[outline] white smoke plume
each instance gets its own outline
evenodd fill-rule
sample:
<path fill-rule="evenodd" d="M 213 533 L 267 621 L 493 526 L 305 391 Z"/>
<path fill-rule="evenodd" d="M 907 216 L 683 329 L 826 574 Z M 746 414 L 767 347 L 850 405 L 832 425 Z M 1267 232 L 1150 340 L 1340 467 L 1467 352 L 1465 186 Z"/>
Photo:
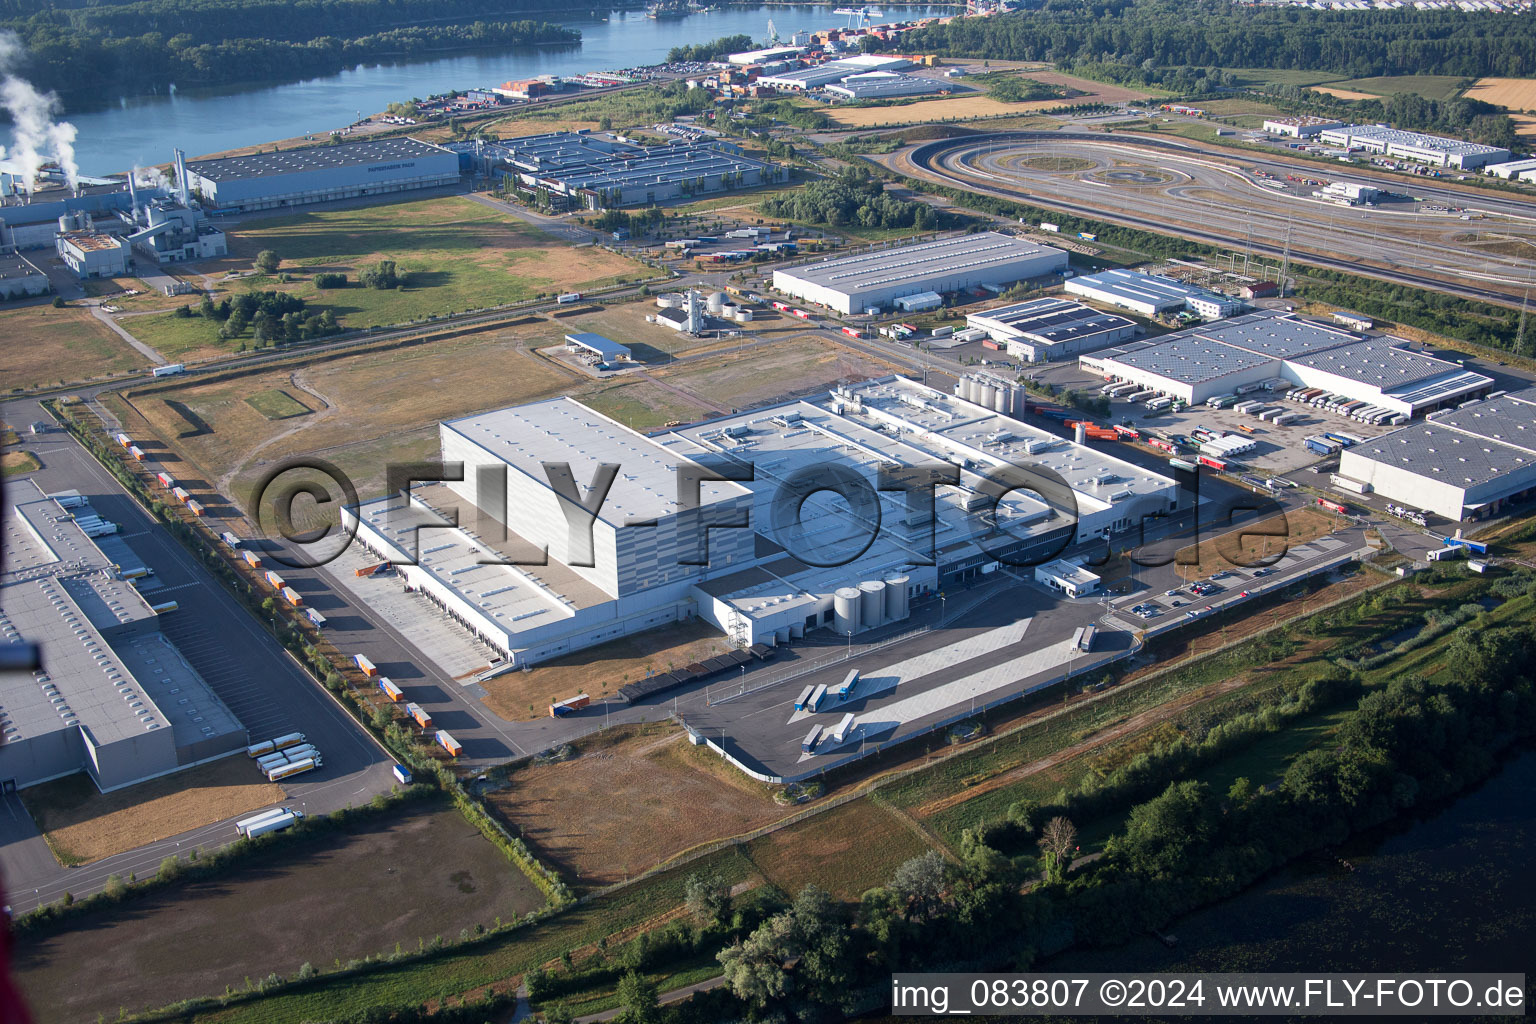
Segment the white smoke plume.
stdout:
<path fill-rule="evenodd" d="M 142 167 L 135 166 L 132 172 L 135 184 L 141 188 L 159 188 L 169 190 L 170 186 L 169 180 L 159 168 L 154 166 Z"/>
<path fill-rule="evenodd" d="M 39 93 L 33 85 L 15 73 L 25 52 L 20 39 L 14 32 L 0 32 L 0 101 L 12 119 L 11 159 L 20 164 L 28 191 L 32 191 L 37 171 L 48 160 L 57 161 L 71 190 L 78 184 L 79 172 L 74 146 L 77 131 L 72 123 L 54 121 L 60 107 L 57 95 Z"/>

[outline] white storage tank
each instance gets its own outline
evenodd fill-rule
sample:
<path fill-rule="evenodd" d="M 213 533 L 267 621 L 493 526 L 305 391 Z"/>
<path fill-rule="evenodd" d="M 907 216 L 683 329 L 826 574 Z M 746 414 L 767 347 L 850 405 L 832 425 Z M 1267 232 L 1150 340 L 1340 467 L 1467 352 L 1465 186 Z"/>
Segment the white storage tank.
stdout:
<path fill-rule="evenodd" d="M 708 312 L 714 314 L 721 314 L 726 301 L 725 293 L 717 291 L 709 294 L 706 301 L 706 307 Z"/>
<path fill-rule="evenodd" d="M 723 304 L 719 314 L 725 318 L 733 318 L 740 307 L 736 304 L 727 302 Z"/>
<path fill-rule="evenodd" d="M 1008 412 L 1009 393 L 1006 389 L 1000 388 L 993 388 L 991 407 L 995 412 L 1004 413 Z"/>
<path fill-rule="evenodd" d="M 861 602 L 861 617 L 863 628 L 868 629 L 878 625 L 884 620 L 885 602 L 885 583 L 878 581 L 863 581 L 858 585 L 862 595 Z"/>
<path fill-rule="evenodd" d="M 834 628 L 840 634 L 856 632 L 860 629 L 860 590 L 850 587 L 838 588 L 834 593 Z"/>
<path fill-rule="evenodd" d="M 738 308 L 734 314 L 734 320 L 740 323 L 751 322 L 753 318 L 753 313 L 750 309 Z"/>
<path fill-rule="evenodd" d="M 897 574 L 885 578 L 885 607 L 887 621 L 898 621 L 907 618 L 909 614 L 908 600 L 909 576 Z"/>
<path fill-rule="evenodd" d="M 1074 439 L 1077 444 L 1085 444 L 1086 440 L 1086 427 L 1082 421 L 1079 421 L 1074 429 Z"/>
<path fill-rule="evenodd" d="M 655 301 L 658 308 L 681 308 L 684 304 L 684 298 L 683 293 L 664 293 L 657 296 Z"/>

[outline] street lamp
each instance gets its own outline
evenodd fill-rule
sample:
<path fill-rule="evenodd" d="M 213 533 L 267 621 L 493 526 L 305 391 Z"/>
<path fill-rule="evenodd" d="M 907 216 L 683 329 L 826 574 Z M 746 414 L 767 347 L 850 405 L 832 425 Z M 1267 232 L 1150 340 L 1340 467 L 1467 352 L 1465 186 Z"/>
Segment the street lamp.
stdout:
<path fill-rule="evenodd" d="M 850 630 L 845 634 L 848 638 L 848 652 L 847 657 L 851 657 L 851 643 L 853 632 Z"/>

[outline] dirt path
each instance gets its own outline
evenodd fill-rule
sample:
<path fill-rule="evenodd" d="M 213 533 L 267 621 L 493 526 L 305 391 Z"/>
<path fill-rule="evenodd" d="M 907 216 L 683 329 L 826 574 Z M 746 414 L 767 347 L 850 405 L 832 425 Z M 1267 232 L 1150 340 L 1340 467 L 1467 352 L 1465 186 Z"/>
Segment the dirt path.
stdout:
<path fill-rule="evenodd" d="M 1054 767 L 1098 746 L 1168 720 L 1192 706 L 1244 686 L 1250 681 L 1246 676 L 1238 676 L 1186 694 L 1133 716 L 1117 725 L 1097 732 L 1082 741 L 994 776 L 961 792 L 949 795 L 920 806 L 912 812 L 914 818 L 923 819 L 1010 784 L 1023 778 Z"/>
<path fill-rule="evenodd" d="M 243 458 L 219 477 L 216 483 L 218 492 L 230 498 L 237 498 L 231 491 L 232 483 L 260 452 L 273 444 L 319 424 L 323 422 L 335 413 L 337 407 L 322 394 L 301 380 L 299 369 L 289 373 L 289 385 L 319 401 L 322 407 L 308 416 L 301 417 L 299 423 L 268 438 L 255 445 L 246 452 Z"/>

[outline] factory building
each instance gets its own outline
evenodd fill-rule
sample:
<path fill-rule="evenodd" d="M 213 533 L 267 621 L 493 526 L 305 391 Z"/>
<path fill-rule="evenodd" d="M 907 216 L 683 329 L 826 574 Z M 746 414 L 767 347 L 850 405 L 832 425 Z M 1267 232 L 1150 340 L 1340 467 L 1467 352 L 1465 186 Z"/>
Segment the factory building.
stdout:
<path fill-rule="evenodd" d="M 7 176 L 0 173 L 0 250 L 55 249 L 60 219 L 80 215 L 104 220 L 114 218 L 131 208 L 133 200 L 125 181 L 116 181 L 106 184 L 82 184 L 75 192 L 59 187 L 40 188 L 28 198 L 25 194 L 16 194 L 14 187 L 7 185 Z M 167 195 L 165 188 L 139 188 L 141 201 Z"/>
<path fill-rule="evenodd" d="M 967 327 L 985 330 L 991 340 L 1005 346 L 1011 356 L 1030 362 L 1048 362 L 1103 348 L 1139 335 L 1143 328 L 1127 318 L 1093 309 L 1080 303 L 1060 299 L 1042 298 L 967 315 Z"/>
<path fill-rule="evenodd" d="M 616 136 L 571 132 L 553 132 L 499 143 L 473 144 L 464 150 L 480 174 L 509 174 L 522 189 L 541 192 L 555 202 L 592 210 L 670 201 L 685 197 L 757 186 L 785 179 L 784 167 L 743 156 L 736 145 L 715 139 L 687 139 L 660 146 L 642 146 Z"/>
<path fill-rule="evenodd" d="M 77 277 L 84 279 L 116 277 L 127 273 L 131 251 L 129 244 L 122 238 L 112 234 L 92 229 L 66 229 L 56 235 L 56 253 Z"/>
<path fill-rule="evenodd" d="M 1044 276 L 1065 269 L 1069 258 L 1063 250 L 993 232 L 980 232 L 806 264 L 774 272 L 773 287 L 780 292 L 845 313 L 862 312 L 887 308 L 898 298 L 923 292 L 947 292 L 984 286 L 1000 286 Z"/>
<path fill-rule="evenodd" d="M 101 522 L 76 496 L 67 510 L 28 479 L 6 485 L 3 515 L 3 569 L 0 573 L 0 626 L 11 643 L 36 645 L 41 655 L 37 669 L 0 672 L 0 789 L 12 790 L 84 770 L 103 793 L 243 750 L 248 741 L 245 729 L 160 631 L 157 613 L 118 568 L 134 558 L 127 544 L 110 535 L 94 541 L 82 523 Z"/>
<path fill-rule="evenodd" d="M 819 398 L 783 403 L 646 437 L 566 397 L 442 423 L 442 458 L 464 464 L 464 480 L 424 485 L 343 511 L 362 544 L 399 565 L 404 581 L 519 667 L 697 614 L 740 645 L 781 642 L 824 627 L 848 634 L 902 620 L 911 597 L 996 568 L 1000 558 L 1050 560 L 1072 545 L 1113 537 L 1175 508 L 1180 496 L 1175 481 L 1019 421 L 989 407 L 896 376 L 839 388 Z M 931 489 L 932 507 L 899 490 L 879 491 L 880 471 L 937 464 L 954 465 L 959 484 Z M 983 474 L 1035 465 L 1052 474 L 999 496 Z M 601 464 L 612 465 L 612 485 L 602 492 Z M 596 482 L 603 497 L 594 503 L 585 489 Z M 689 498 L 689 480 L 706 479 Z"/>
<path fill-rule="evenodd" d="M 168 197 L 152 201 L 134 210 L 132 231 L 126 238 L 127 242 L 159 263 L 186 262 L 220 257 L 228 254 L 226 233 L 211 223 L 200 208 L 183 204 Z"/>
<path fill-rule="evenodd" d="M 1485 165 L 1484 172 L 1503 179 L 1536 180 L 1536 159 L 1521 159 Z"/>
<path fill-rule="evenodd" d="M 1067 281 L 1063 287 L 1067 292 L 1136 312 L 1149 318 L 1168 312 L 1187 310 L 1207 320 L 1213 320 L 1232 315 L 1243 308 L 1242 301 L 1164 276 L 1119 269 L 1114 269 L 1094 274 L 1078 276 Z"/>
<path fill-rule="evenodd" d="M 1108 379 L 1136 383 L 1187 404 L 1197 404 L 1245 385 L 1280 378 L 1304 387 L 1318 387 L 1412 417 L 1455 404 L 1490 390 L 1493 380 L 1448 361 L 1413 350 L 1409 341 L 1382 335 L 1369 336 L 1277 311 L 1257 311 L 1216 324 L 1201 326 L 1079 357 L 1079 365 Z"/>
<path fill-rule="evenodd" d="M 893 73 L 912 67 L 911 62 L 904 58 L 868 54 L 834 60 L 821 64 L 763 75 L 758 78 L 758 84 L 785 91 L 807 91 L 821 89 L 857 76 L 875 73 Z"/>
<path fill-rule="evenodd" d="M 50 289 L 50 283 L 45 273 L 29 260 L 14 252 L 0 252 L 0 302 L 47 294 Z"/>
<path fill-rule="evenodd" d="M 744 66 L 767 63 L 797 57 L 805 51 L 803 46 L 779 46 L 731 54 L 727 56 L 727 60 L 731 65 Z"/>
<path fill-rule="evenodd" d="M 187 162 L 188 182 L 210 208 L 233 211 L 254 211 L 453 185 L 459 182 L 459 156 L 448 149 L 410 138 L 391 138 Z"/>
<path fill-rule="evenodd" d="M 1346 125 L 1322 131 L 1318 137 L 1324 144 L 1382 154 L 1459 170 L 1475 170 L 1488 164 L 1510 161 L 1510 150 L 1450 138 L 1391 128 L 1383 125 Z"/>
<path fill-rule="evenodd" d="M 930 79 L 888 72 L 875 72 L 849 77 L 838 83 L 827 86 L 825 91 L 829 98 L 848 101 L 886 99 L 924 95 L 932 95 L 948 91 L 948 86 Z"/>
<path fill-rule="evenodd" d="M 1276 135 L 1295 138 L 1309 138 L 1319 135 L 1322 131 L 1343 127 L 1344 123 L 1335 119 L 1313 116 L 1297 116 L 1266 119 L 1261 126 L 1265 132 Z"/>
<path fill-rule="evenodd" d="M 1389 501 L 1428 511 L 1456 522 L 1498 514 L 1507 504 L 1536 496 L 1536 388 L 1528 388 L 1433 414 L 1424 420 L 1343 450 L 1338 475 L 1370 485 L 1373 491 Z"/>

